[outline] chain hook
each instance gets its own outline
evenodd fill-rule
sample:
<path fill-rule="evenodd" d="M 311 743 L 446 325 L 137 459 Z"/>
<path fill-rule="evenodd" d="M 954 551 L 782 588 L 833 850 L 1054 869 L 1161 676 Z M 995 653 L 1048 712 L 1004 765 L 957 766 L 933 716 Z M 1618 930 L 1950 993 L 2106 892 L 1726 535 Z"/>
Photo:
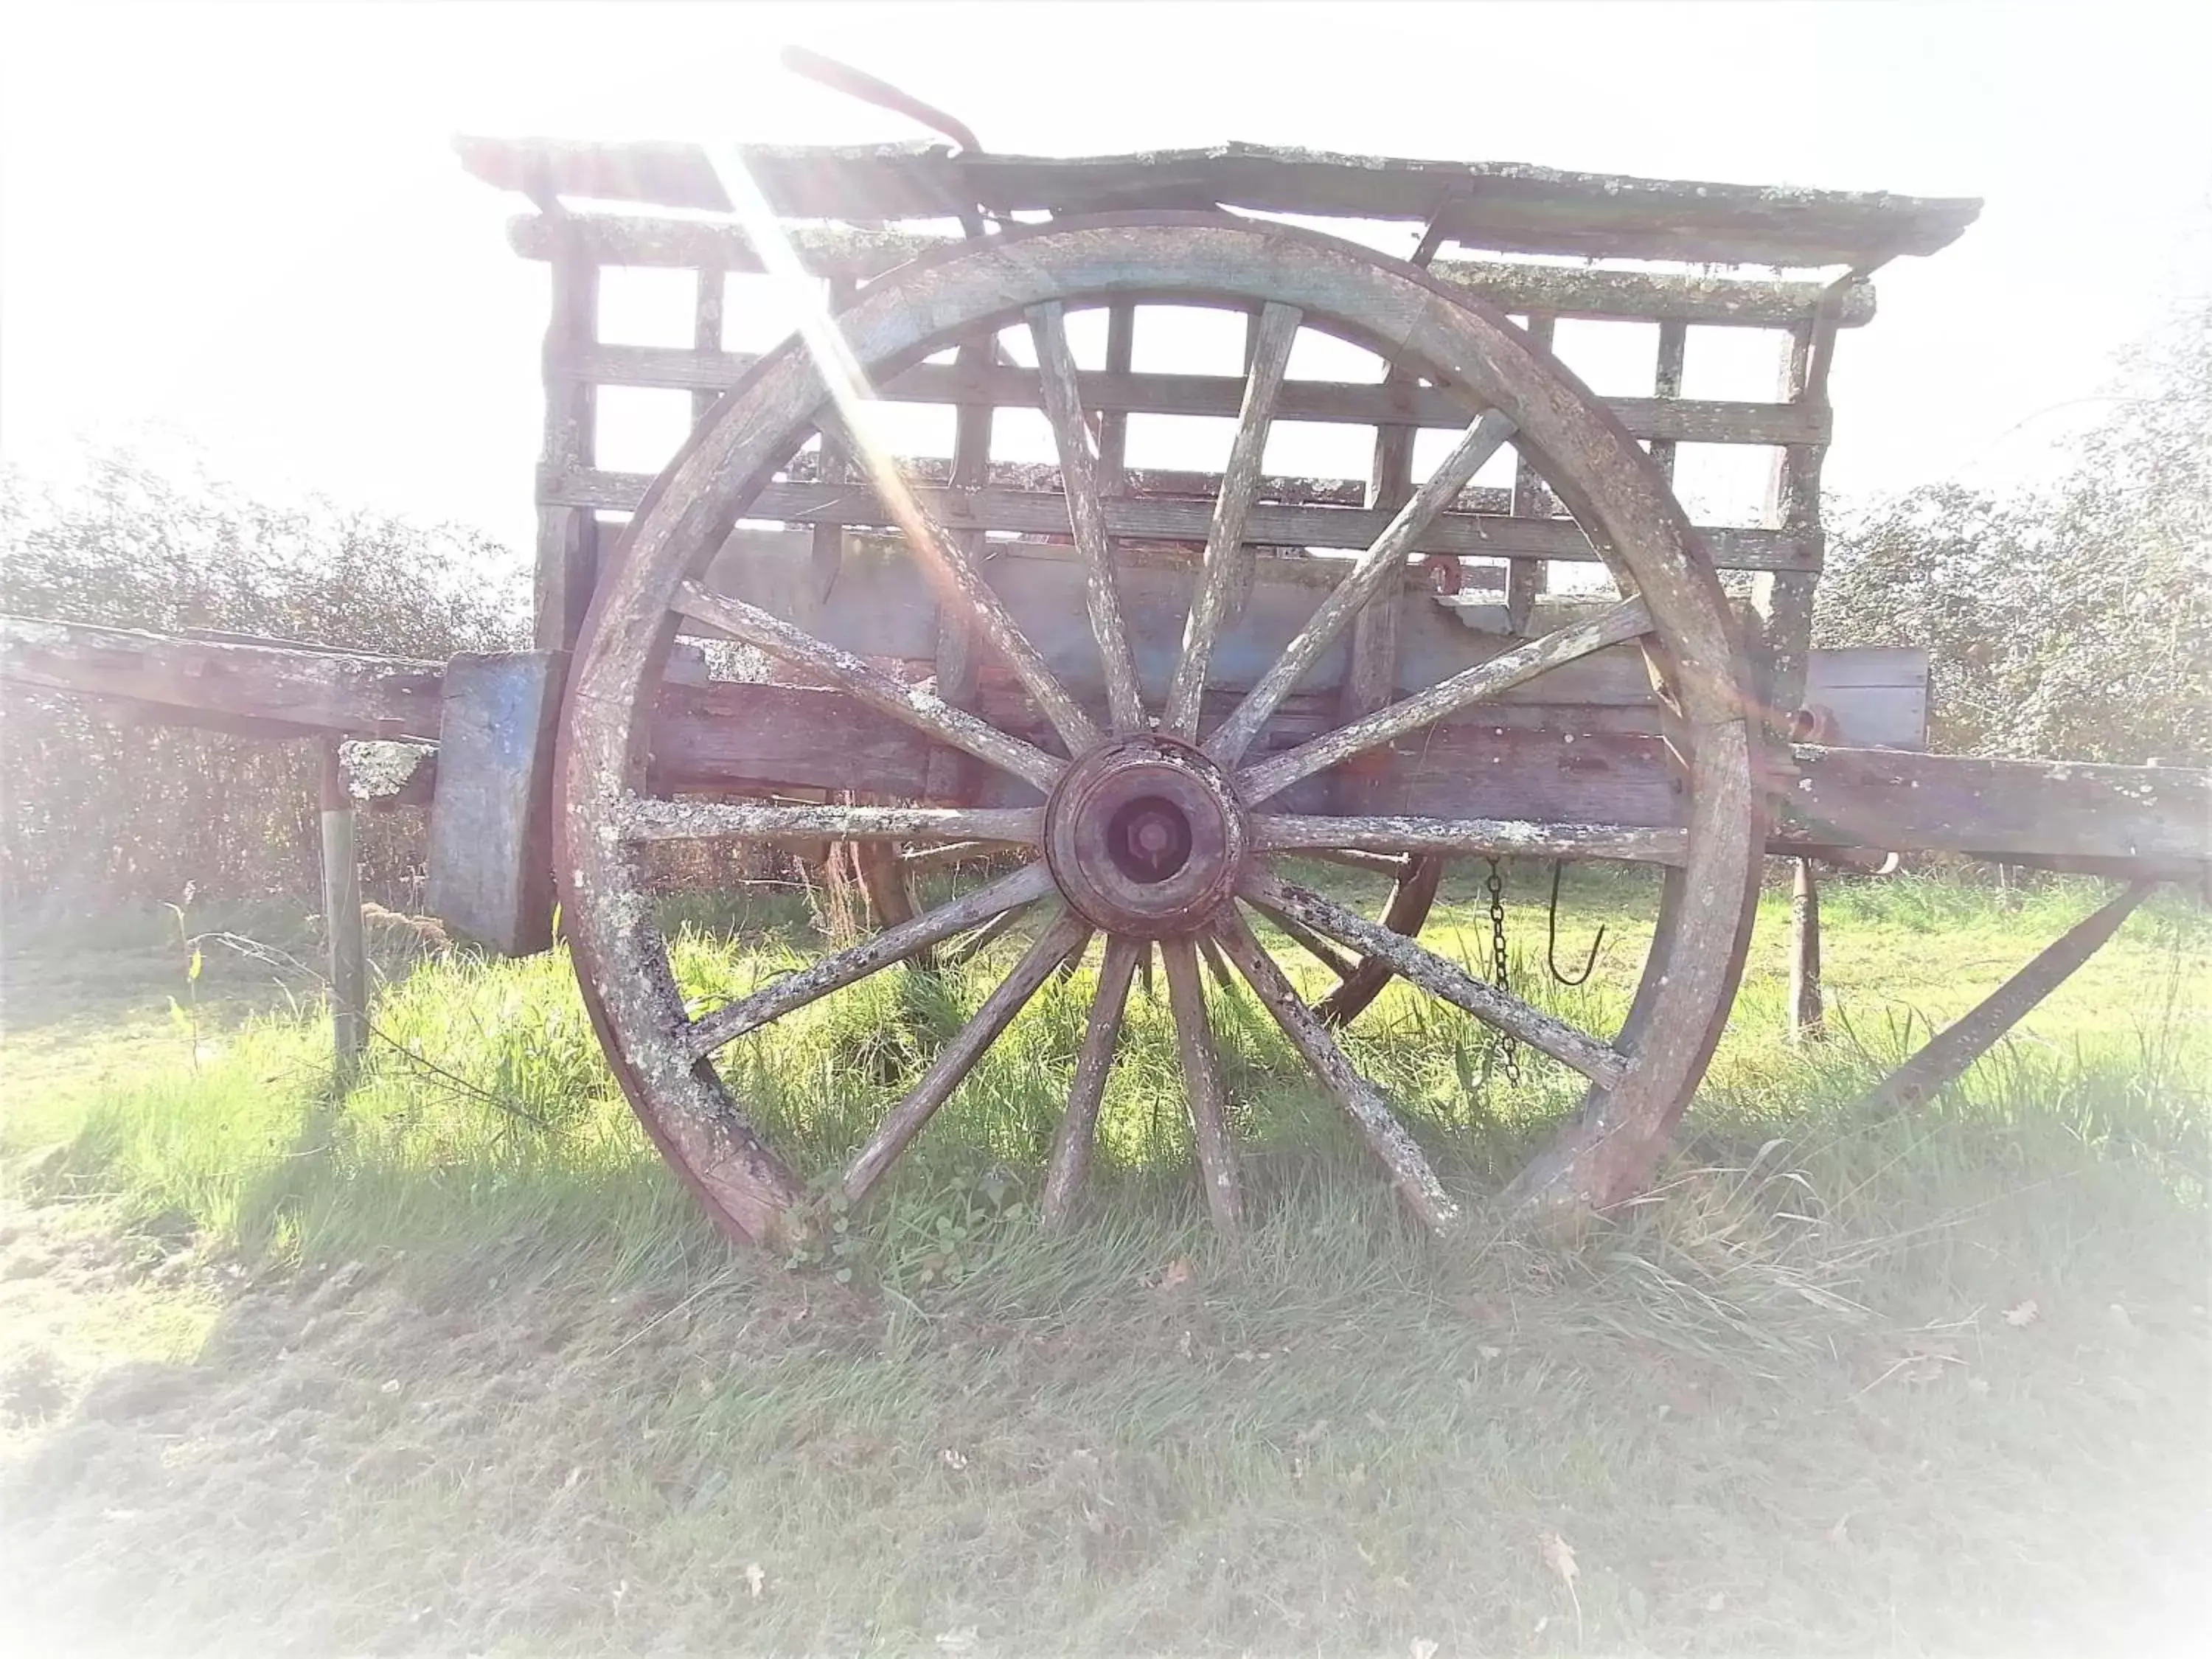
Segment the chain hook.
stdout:
<path fill-rule="evenodd" d="M 1562 986 L 1575 988 L 1586 983 L 1593 973 L 1606 933 L 1606 927 L 1601 923 L 1594 937 L 1583 969 L 1578 975 L 1571 977 L 1561 972 L 1556 960 L 1558 908 L 1564 860 L 1554 860 L 1553 864 L 1551 889 L 1547 915 L 1547 966 L 1553 978 Z"/>

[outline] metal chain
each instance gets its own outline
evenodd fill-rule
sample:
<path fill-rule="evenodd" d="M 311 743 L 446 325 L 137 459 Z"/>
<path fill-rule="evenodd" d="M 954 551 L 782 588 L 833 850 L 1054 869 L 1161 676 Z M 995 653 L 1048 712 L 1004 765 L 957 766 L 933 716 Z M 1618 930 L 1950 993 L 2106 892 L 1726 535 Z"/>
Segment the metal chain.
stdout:
<path fill-rule="evenodd" d="M 1501 992 L 1510 988 L 1510 962 L 1506 936 L 1502 872 L 1498 859 L 1487 859 L 1488 872 L 1485 885 L 1488 899 L 1488 911 L 1492 929 L 1493 982 Z M 1502 1066 L 1509 1082 L 1517 1087 L 1522 1080 L 1516 1044 L 1508 1038 L 1502 1046 Z"/>

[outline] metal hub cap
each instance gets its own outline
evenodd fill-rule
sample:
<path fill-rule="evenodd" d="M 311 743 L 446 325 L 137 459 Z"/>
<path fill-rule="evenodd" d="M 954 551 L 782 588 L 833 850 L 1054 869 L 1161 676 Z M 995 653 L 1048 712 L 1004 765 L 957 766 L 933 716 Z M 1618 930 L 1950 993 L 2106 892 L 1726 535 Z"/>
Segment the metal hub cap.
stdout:
<path fill-rule="evenodd" d="M 1156 734 L 1140 734 L 1103 743 L 1073 764 L 1054 790 L 1047 806 L 1044 850 L 1053 877 L 1072 907 L 1103 931 L 1158 938 L 1195 930 L 1228 901 L 1247 857 L 1249 835 L 1228 777 L 1193 745 Z"/>

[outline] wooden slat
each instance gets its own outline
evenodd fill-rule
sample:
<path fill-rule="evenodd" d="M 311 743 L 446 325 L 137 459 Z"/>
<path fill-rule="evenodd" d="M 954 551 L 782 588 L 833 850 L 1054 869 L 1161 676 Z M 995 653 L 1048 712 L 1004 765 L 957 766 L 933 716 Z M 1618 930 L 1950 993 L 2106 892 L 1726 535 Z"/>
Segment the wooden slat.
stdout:
<path fill-rule="evenodd" d="M 1633 436 L 1707 443 L 1772 445 L 1826 441 L 1831 427 L 1826 409 L 1799 403 L 1653 398 L 1608 398 L 1607 403 Z M 1454 394 L 1399 380 L 1376 384 L 1285 380 L 1277 396 L 1275 420 L 1461 430 L 1469 416 L 1464 402 Z M 737 383 L 757 359 L 746 355 L 634 345 L 599 345 L 580 351 L 562 365 L 565 372 L 596 384 L 721 390 Z M 1243 381 L 1230 376 L 1109 372 L 1083 376 L 1085 407 L 1097 410 L 1235 417 L 1243 405 Z M 1020 367 L 922 363 L 890 380 L 880 391 L 888 401 L 1042 408 L 1042 396 L 1034 372 Z"/>
<path fill-rule="evenodd" d="M 545 404 L 540 468 L 560 473 L 590 468 L 595 464 L 596 390 L 558 368 L 588 350 L 597 342 L 599 269 L 576 251 L 572 242 L 567 251 L 556 255 L 551 265 L 551 307 L 542 352 Z M 598 532 L 592 514 L 544 499 L 541 491 L 533 594 L 534 642 L 542 650 L 572 649 L 580 633 L 596 576 Z"/>
<path fill-rule="evenodd" d="M 1127 412 L 1103 409 L 1098 411 L 1098 470 L 1101 491 L 1108 495 L 1121 493 L 1126 489 Z M 1133 363 L 1135 306 L 1123 301 L 1109 307 L 1104 368 L 1107 377 L 1129 374 Z"/>
<path fill-rule="evenodd" d="M 1771 718 L 1780 721 L 1803 704 L 1816 583 L 1809 575 L 1771 574 L 1761 578 L 1754 588 L 1754 603 L 1761 619 L 1760 655 Z M 1820 478 L 1826 448 L 1826 439 L 1789 444 L 1776 456 L 1771 477 L 1767 520 L 1771 526 L 1814 546 L 1822 543 L 1820 508 Z M 1826 410 L 1825 390 L 1811 379 L 1819 325 L 1810 322 L 1794 325 L 1781 378 L 1781 394 L 1800 408 Z"/>
<path fill-rule="evenodd" d="M 699 267 L 695 280 L 693 351 L 696 354 L 719 355 L 722 349 L 722 335 L 726 287 L 724 269 L 717 263 Z M 720 392 L 717 388 L 703 387 L 693 391 L 692 412 L 695 425 L 709 413 Z"/>
<path fill-rule="evenodd" d="M 1339 706 L 1343 720 L 1352 721 L 1391 702 L 1398 687 L 1400 605 L 1374 602 L 1364 606 L 1357 617 Z M 1417 428 L 1394 422 L 1377 426 L 1364 504 L 1370 511 L 1396 513 L 1413 495 L 1411 469 Z M 1354 769 L 1346 769 L 1337 784 L 1338 810 L 1353 814 L 1368 809 L 1364 783 Z M 1414 377 L 1395 364 L 1386 373 L 1384 386 L 1401 390 L 1413 385 Z"/>
<path fill-rule="evenodd" d="M 1582 563 L 1601 562 L 1572 520 L 1521 521 L 1491 514 L 1446 514 L 1416 544 L 1416 551 L 1492 558 L 1531 557 Z M 923 486 L 914 492 L 933 515 L 951 527 L 1006 531 L 1030 536 L 1066 535 L 1066 509 L 1058 494 L 991 489 L 964 493 Z M 1250 508 L 1245 536 L 1255 545 L 1361 549 L 1387 526 L 1389 514 L 1363 508 L 1277 506 L 1262 501 Z M 768 485 L 753 499 L 746 516 L 759 520 L 812 523 L 831 519 L 889 526 L 890 517 L 862 485 L 836 486 L 782 483 Z M 1113 496 L 1103 503 L 1109 532 L 1117 538 L 1203 543 L 1212 514 L 1204 500 Z M 1759 570 L 1817 570 L 1817 555 L 1805 544 L 1780 532 L 1714 526 L 1699 530 L 1718 568 Z M 633 512 L 653 481 L 648 475 L 589 471 L 540 477 L 540 501 L 611 513 Z"/>
<path fill-rule="evenodd" d="M 817 608 L 842 567 L 846 547 L 845 526 L 833 519 L 815 522 L 812 531 L 812 556 L 809 581 L 792 617 L 799 626 L 811 629 Z M 833 417 L 823 422 L 815 465 L 817 481 L 841 484 L 852 477 L 853 453 L 850 436 L 842 419 Z M 849 280 L 834 280 L 829 284 L 828 304 L 833 314 L 852 301 L 854 290 Z"/>
<path fill-rule="evenodd" d="M 743 163 L 776 214 L 805 220 L 956 219 L 981 200 L 1006 211 L 1048 210 L 1064 215 L 1160 209 L 1231 207 L 1277 213 L 1430 222 L 1466 245 L 1498 251 L 1799 266 L 1869 264 L 1902 253 L 1930 253 L 1954 239 L 1979 212 L 1979 202 L 1585 173 L 1516 163 L 1433 161 L 1228 144 L 1204 149 L 1077 158 L 949 154 L 944 149 L 742 146 Z M 503 189 L 728 212 L 732 209 L 712 161 L 697 145 L 463 138 L 455 141 L 466 170 Z"/>
<path fill-rule="evenodd" d="M 952 706 L 965 708 L 975 703 L 981 667 L 975 617 L 965 608 L 948 605 L 940 592 L 937 609 L 934 663 L 939 695 Z M 988 479 L 994 410 L 987 404 L 969 402 L 957 409 L 951 482 L 957 488 L 972 487 Z M 972 757 L 942 751 L 933 763 L 926 793 L 933 800 L 963 801 L 972 797 L 979 776 Z M 958 362 L 971 368 L 994 362 L 999 353 L 994 336 L 963 343 L 957 354 Z M 954 546 L 971 563 L 982 558 L 984 538 L 981 530 L 967 529 L 955 533 Z"/>
<path fill-rule="evenodd" d="M 982 568 L 989 584 L 1054 673 L 1080 698 L 1104 694 L 1103 668 L 1083 607 L 1085 573 L 1073 550 L 1025 541 L 994 542 Z M 827 642 L 861 656 L 926 665 L 934 650 L 933 599 L 925 577 L 896 542 L 860 538 L 854 564 L 814 613 L 812 631 Z M 1213 693 L 1231 696 L 1257 683 L 1338 586 L 1346 562 L 1336 558 L 1273 557 L 1259 560 L 1249 601 L 1218 646 Z M 1118 561 L 1117 589 L 1127 619 L 1139 683 L 1157 696 L 1172 670 L 1179 627 L 1188 612 L 1194 575 L 1191 559 L 1171 550 L 1134 550 Z M 1400 683 L 1423 688 L 1498 655 L 1516 642 L 1495 633 L 1468 629 L 1428 592 L 1419 577 L 1401 576 L 1395 593 Z M 783 615 L 793 590 L 808 585 L 805 532 L 743 530 L 734 535 L 705 575 L 708 588 Z M 1649 678 L 1634 653 L 1616 653 L 1569 668 L 1527 698 L 1547 702 L 1649 706 Z M 1350 647 L 1340 637 L 1310 668 L 1292 698 L 1328 693 L 1343 683 Z M 1584 621 L 1607 601 L 1548 605 L 1538 614 L 1547 630 Z"/>
<path fill-rule="evenodd" d="M 1665 271 L 1624 270 L 1502 260 L 1439 259 L 1428 265 L 1431 274 L 1513 314 L 1538 309 L 1557 316 L 1598 319 L 1672 319 L 1705 325 L 1776 327 L 1813 316 L 1826 287 L 1819 281 Z M 696 269 L 714 262 L 732 273 L 759 273 L 764 267 L 743 228 L 724 221 L 668 219 L 632 215 L 576 214 L 572 217 L 584 256 L 603 264 Z M 965 239 L 950 234 L 793 225 L 787 232 L 804 268 L 815 276 L 869 281 L 915 258 L 945 250 Z M 507 240 L 516 253 L 536 261 L 551 258 L 557 242 L 554 219 L 531 214 L 510 221 Z M 1861 327 L 1873 319 L 1876 307 L 1875 285 L 1861 277 L 1844 289 L 1838 314 L 1839 326 Z"/>
<path fill-rule="evenodd" d="M 1669 402 L 1680 398 L 1686 357 L 1687 327 L 1683 321 L 1669 319 L 1661 323 L 1655 369 L 1654 398 Z M 1671 483 L 1674 476 L 1677 441 L 1672 438 L 1655 438 L 1650 444 L 1650 454 Z"/>
<path fill-rule="evenodd" d="M 1521 635 L 1527 631 L 1536 599 L 1548 586 L 1548 573 L 1541 562 L 1525 561 L 1514 562 L 1508 569 L 1505 594 L 1505 623 L 1508 634 Z M 1510 514 L 1516 518 L 1541 520 L 1554 517 L 1555 501 L 1537 471 L 1530 456 L 1524 451 L 1516 453 Z M 1526 329 L 1532 343 L 1547 355 L 1553 351 L 1556 331 L 1554 317 L 1544 312 L 1532 312 L 1527 318 Z"/>

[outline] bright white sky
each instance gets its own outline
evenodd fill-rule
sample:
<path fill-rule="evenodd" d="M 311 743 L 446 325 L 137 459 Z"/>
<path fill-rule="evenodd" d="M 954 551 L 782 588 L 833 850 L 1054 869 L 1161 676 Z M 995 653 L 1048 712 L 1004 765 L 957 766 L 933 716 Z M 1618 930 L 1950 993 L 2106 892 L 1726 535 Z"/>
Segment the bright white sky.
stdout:
<path fill-rule="evenodd" d="M 966 119 L 995 150 L 1078 154 L 1243 140 L 1409 156 L 1530 161 L 1595 171 L 1987 198 L 1984 218 L 1950 251 L 1885 270 L 1876 323 L 1843 339 L 1833 383 L 1840 428 L 1826 472 L 1832 493 L 1862 499 L 1942 476 L 2002 483 L 2033 475 L 2110 378 L 2112 354 L 2212 278 L 2212 11 L 2203 8 L 1375 4 L 1302 7 L 1138 5 L 58 7 L 7 16 L 0 102 L 0 455 L 43 471 L 103 436 L 191 447 L 216 477 L 477 526 L 520 550 L 530 542 L 544 274 L 507 251 L 503 223 L 521 204 L 464 176 L 448 145 L 455 132 L 871 143 L 920 136 L 902 121 L 783 74 L 775 49 L 791 40 L 862 64 Z"/>

